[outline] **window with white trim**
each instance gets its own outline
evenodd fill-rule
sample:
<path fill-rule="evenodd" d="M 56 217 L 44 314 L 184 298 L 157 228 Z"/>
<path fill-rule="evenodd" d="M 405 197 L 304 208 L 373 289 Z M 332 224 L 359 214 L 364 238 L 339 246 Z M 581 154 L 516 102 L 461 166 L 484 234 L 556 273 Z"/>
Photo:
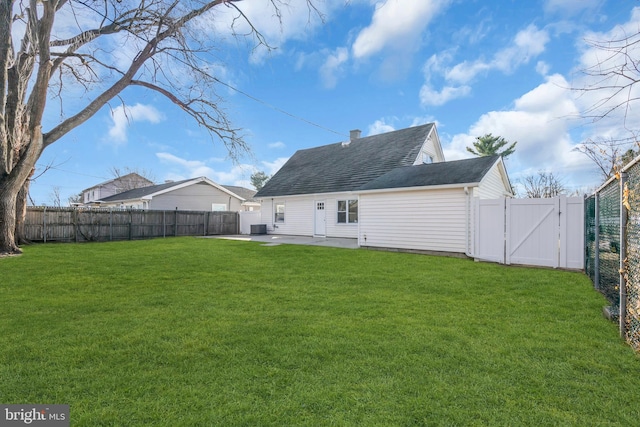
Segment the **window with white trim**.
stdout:
<path fill-rule="evenodd" d="M 358 199 L 353 199 L 351 200 L 337 200 L 337 224 L 354 224 L 358 222 Z"/>
<path fill-rule="evenodd" d="M 285 203 L 283 202 L 279 202 L 275 204 L 275 209 L 274 222 L 279 223 L 284 223 L 285 211 Z"/>

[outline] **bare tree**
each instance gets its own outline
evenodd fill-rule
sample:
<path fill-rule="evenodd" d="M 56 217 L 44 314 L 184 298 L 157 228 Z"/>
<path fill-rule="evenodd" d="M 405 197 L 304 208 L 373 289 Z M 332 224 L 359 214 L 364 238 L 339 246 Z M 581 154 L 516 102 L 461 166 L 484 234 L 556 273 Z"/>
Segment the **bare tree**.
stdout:
<path fill-rule="evenodd" d="M 152 185 L 155 180 L 153 173 L 145 169 L 132 168 L 128 167 L 121 168 L 117 167 L 111 167 L 110 172 L 114 179 L 119 180 L 119 188 L 118 192 L 122 192 L 151 185 Z M 132 174 L 134 176 L 127 177 Z"/>
<path fill-rule="evenodd" d="M 574 150 L 578 151 L 584 154 L 596 164 L 604 181 L 611 177 L 639 154 L 640 145 L 636 142 L 631 142 L 636 139 L 620 140 L 610 138 L 608 139 L 602 139 L 598 140 L 590 139 L 578 145 Z"/>
<path fill-rule="evenodd" d="M 588 99 L 593 99 L 582 113 L 582 116 L 595 122 L 606 119 L 617 130 L 608 137 L 600 139 L 589 139 L 581 143 L 575 150 L 583 153 L 596 164 L 602 176 L 605 180 L 611 177 L 638 154 L 638 131 L 638 116 L 633 107 L 640 99 L 640 37 L 640 30 L 634 25 L 626 28 L 622 26 L 617 28 L 610 40 L 586 40 L 587 45 L 592 49 L 592 57 L 597 59 L 595 63 L 582 70 L 586 79 L 581 79 L 581 86 L 572 88 Z M 630 135 L 625 137 L 619 135 Z"/>
<path fill-rule="evenodd" d="M 535 175 L 529 175 L 522 179 L 521 184 L 524 187 L 525 197 L 530 198 L 550 198 L 558 196 L 567 192 L 562 180 L 552 172 L 540 171 Z"/>
<path fill-rule="evenodd" d="M 62 201 L 60 191 L 60 187 L 58 186 L 54 186 L 51 193 L 49 199 L 50 197 L 51 206 L 59 208 L 62 207 Z"/>
<path fill-rule="evenodd" d="M 109 103 L 120 98 L 125 90 L 133 86 L 146 89 L 164 97 L 179 107 L 225 146 L 232 159 L 247 149 L 239 130 L 232 126 L 215 91 L 219 81 L 207 59 L 216 46 L 213 25 L 203 24 L 205 19 L 216 20 L 215 10 L 227 6 L 235 15 L 234 23 L 247 22 L 254 45 L 267 45 L 265 40 L 234 0 L 93 0 L 2 0 L 0 4 L 0 131 L 0 253 L 21 253 L 14 236 L 26 206 L 28 181 L 43 150 L 88 120 Z M 62 106 L 69 88 L 84 88 L 86 96 L 74 98 L 73 112 L 50 129 L 43 129 L 43 122 L 50 99 Z M 288 4 L 287 0 L 261 0 L 272 7 L 275 19 L 281 19 L 280 8 Z M 64 31 L 53 31 L 58 18 L 65 24 Z M 317 12 L 311 0 L 306 1 L 310 11 Z M 118 54 L 123 45 L 130 55 Z M 82 99 L 88 99 L 85 105 L 79 105 Z"/>
<path fill-rule="evenodd" d="M 584 112 L 585 116 L 595 120 L 599 120 L 619 112 L 623 112 L 625 128 L 630 107 L 640 99 L 640 93 L 637 89 L 637 84 L 640 80 L 640 31 L 636 29 L 632 34 L 621 32 L 619 37 L 611 40 L 587 40 L 587 44 L 598 53 L 598 60 L 596 64 L 583 70 L 584 74 L 590 78 L 591 83 L 576 89 L 585 94 L 595 92 L 600 99 Z"/>

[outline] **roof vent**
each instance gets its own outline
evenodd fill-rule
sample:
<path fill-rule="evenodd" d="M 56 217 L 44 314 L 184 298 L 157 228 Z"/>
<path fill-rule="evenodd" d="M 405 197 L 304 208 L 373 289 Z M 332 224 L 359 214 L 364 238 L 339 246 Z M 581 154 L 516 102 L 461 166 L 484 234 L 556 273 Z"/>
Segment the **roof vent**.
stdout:
<path fill-rule="evenodd" d="M 355 129 L 350 131 L 350 140 L 352 141 L 361 137 L 361 130 L 357 129 Z"/>
<path fill-rule="evenodd" d="M 165 182 L 164 180 L 165 184 L 173 183 L 175 181 L 173 180 L 165 180 Z"/>

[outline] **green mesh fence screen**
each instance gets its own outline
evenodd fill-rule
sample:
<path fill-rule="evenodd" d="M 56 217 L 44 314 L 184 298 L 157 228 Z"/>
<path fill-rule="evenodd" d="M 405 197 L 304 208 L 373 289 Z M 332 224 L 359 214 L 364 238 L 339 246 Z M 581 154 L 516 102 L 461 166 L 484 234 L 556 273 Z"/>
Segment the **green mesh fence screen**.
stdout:
<path fill-rule="evenodd" d="M 596 268 L 595 270 L 596 257 L 595 244 L 596 240 L 595 237 L 596 233 L 595 222 L 595 196 L 591 196 L 585 200 L 585 244 L 586 248 L 585 255 L 585 271 L 595 285 L 597 279 L 595 276 Z"/>
<path fill-rule="evenodd" d="M 614 312 L 617 312 L 619 305 L 620 233 L 620 197 L 619 180 L 614 180 L 605 188 L 599 194 L 598 208 L 599 222 L 598 244 L 599 262 L 599 282 L 597 286 L 611 304 Z"/>
<path fill-rule="evenodd" d="M 636 164 L 627 171 L 627 196 L 623 202 L 628 202 L 628 214 L 626 234 L 626 257 L 627 279 L 626 318 L 627 340 L 636 350 L 640 350 L 640 163 Z"/>
<path fill-rule="evenodd" d="M 626 170 L 626 179 L 621 198 L 620 180 L 614 180 L 596 194 L 585 201 L 585 236 L 586 254 L 585 271 L 592 280 L 595 286 L 608 300 L 611 305 L 610 311 L 614 314 L 620 313 L 620 253 L 623 248 L 627 256 L 623 263 L 626 282 L 626 296 L 623 302 L 626 339 L 633 348 L 640 352 L 640 161 Z M 620 219 L 621 209 L 625 209 L 627 215 L 626 228 L 623 240 L 620 239 Z"/>

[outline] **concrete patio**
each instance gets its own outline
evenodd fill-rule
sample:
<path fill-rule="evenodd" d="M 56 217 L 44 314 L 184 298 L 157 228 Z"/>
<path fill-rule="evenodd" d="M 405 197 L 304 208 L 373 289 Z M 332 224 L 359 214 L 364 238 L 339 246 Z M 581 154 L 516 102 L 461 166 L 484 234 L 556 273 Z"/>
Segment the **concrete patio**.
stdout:
<path fill-rule="evenodd" d="M 332 247 L 336 247 L 350 249 L 354 249 L 358 248 L 358 244 L 357 239 L 339 238 L 314 237 L 302 236 L 274 235 L 232 235 L 230 236 L 207 236 L 207 238 L 212 238 L 232 240 L 262 242 L 266 246 L 274 246 L 282 244 L 308 245 Z"/>

